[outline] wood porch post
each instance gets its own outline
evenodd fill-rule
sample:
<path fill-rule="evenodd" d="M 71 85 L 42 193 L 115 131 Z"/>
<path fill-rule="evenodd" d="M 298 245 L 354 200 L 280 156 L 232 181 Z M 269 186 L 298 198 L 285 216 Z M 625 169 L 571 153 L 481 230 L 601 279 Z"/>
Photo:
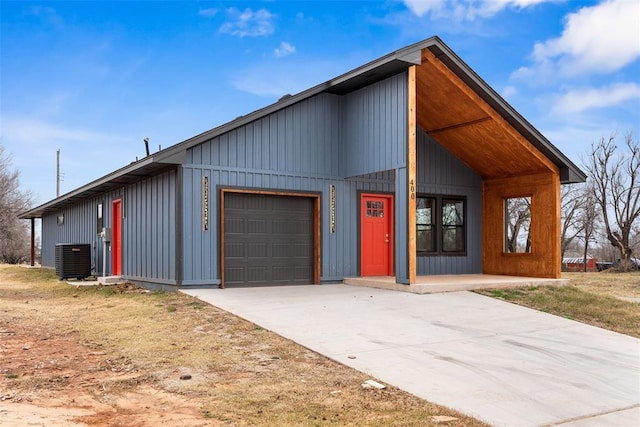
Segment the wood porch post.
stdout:
<path fill-rule="evenodd" d="M 408 186 L 407 193 L 408 197 L 407 210 L 407 226 L 408 274 L 408 280 L 410 285 L 416 283 L 416 183 L 416 125 L 417 121 L 416 116 L 416 66 L 414 65 L 408 68 L 408 129 L 407 164 Z"/>
<path fill-rule="evenodd" d="M 31 218 L 30 221 L 31 229 L 30 250 L 31 248 L 30 259 L 30 264 L 31 266 L 35 266 L 35 218 Z"/>

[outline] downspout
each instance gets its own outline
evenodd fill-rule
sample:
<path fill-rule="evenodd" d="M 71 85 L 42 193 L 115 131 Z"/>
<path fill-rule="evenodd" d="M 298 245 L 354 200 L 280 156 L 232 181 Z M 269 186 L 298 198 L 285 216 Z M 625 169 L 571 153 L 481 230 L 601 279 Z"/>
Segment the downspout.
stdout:
<path fill-rule="evenodd" d="M 181 287 L 183 279 L 183 168 L 180 164 L 176 169 L 176 184 L 175 219 L 175 281 L 177 287 Z"/>

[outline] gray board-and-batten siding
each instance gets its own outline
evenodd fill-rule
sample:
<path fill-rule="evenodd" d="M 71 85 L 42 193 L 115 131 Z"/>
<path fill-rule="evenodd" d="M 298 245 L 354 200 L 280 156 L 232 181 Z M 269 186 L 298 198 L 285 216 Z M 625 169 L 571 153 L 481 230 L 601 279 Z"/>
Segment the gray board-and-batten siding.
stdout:
<path fill-rule="evenodd" d="M 322 230 L 321 281 L 334 281 L 358 274 L 358 192 L 378 192 L 395 193 L 407 185 L 396 185 L 396 175 L 407 170 L 404 161 L 406 150 L 406 75 L 404 73 L 344 96 L 321 94 L 272 114 L 189 149 L 184 167 L 184 285 L 218 284 L 219 235 L 216 229 L 202 231 L 202 213 L 198 207 L 201 202 L 203 177 L 208 177 L 210 188 L 223 187 L 267 189 L 321 193 Z M 424 193 L 467 196 L 467 256 L 430 256 L 418 258 L 418 274 L 456 274 L 481 272 L 481 178 L 423 132 L 418 132 L 418 192 Z M 336 187 L 336 233 L 329 233 L 329 193 L 331 184 Z M 402 196 L 396 193 L 396 228 L 405 225 L 406 209 Z M 407 263 L 401 234 L 396 232 L 395 264 Z M 211 196 L 209 210 L 214 216 L 219 210 L 219 198 Z"/>
<path fill-rule="evenodd" d="M 402 73 L 343 96 L 321 93 L 187 149 L 186 163 L 173 170 L 124 187 L 118 192 L 106 194 L 65 209 L 65 225 L 55 226 L 56 214 L 43 217 L 43 265 L 53 265 L 53 248 L 59 242 L 93 242 L 98 273 L 102 263 L 101 242 L 96 237 L 95 209 L 97 203 L 104 203 L 105 226 L 111 226 L 111 200 L 121 197 L 123 201 L 123 277 L 144 282 L 190 286 L 219 284 L 219 188 L 225 187 L 321 193 L 321 281 L 336 281 L 359 274 L 358 243 L 358 197 L 360 192 L 395 193 L 396 235 L 395 262 L 397 275 L 402 276 L 406 259 L 406 235 L 397 231 L 406 225 L 406 171 L 407 75 Z M 418 193 L 462 195 L 467 197 L 467 257 L 418 257 L 418 274 L 446 274 L 477 273 L 481 271 L 481 179 L 423 132 L 418 131 Z M 202 179 L 205 175 L 209 180 L 209 230 L 202 228 Z M 336 188 L 336 233 L 329 233 L 330 185 Z M 178 198 L 177 185 L 182 187 L 181 204 Z M 175 272 L 182 267 L 181 279 Z M 183 229 L 175 230 L 180 221 Z"/>
<path fill-rule="evenodd" d="M 124 187 L 119 190 L 100 195 L 65 208 L 58 213 L 43 216 L 42 237 L 42 266 L 55 266 L 55 244 L 60 243 L 89 243 L 92 247 L 92 263 L 96 275 L 103 275 L 103 248 L 102 241 L 97 235 L 97 207 L 100 202 L 103 206 L 103 223 L 105 227 L 112 227 L 112 202 L 118 199 L 122 200 L 122 265 L 123 275 L 132 280 L 169 285 L 176 285 L 176 182 L 177 170 L 171 170 Z M 111 252 L 107 248 L 107 275 L 111 275 Z M 64 224 L 57 225 L 57 215 L 64 215 Z"/>
<path fill-rule="evenodd" d="M 202 178 L 207 175 L 211 188 L 231 187 L 313 192 L 321 194 L 322 230 L 321 281 L 335 281 L 358 273 L 356 216 L 358 205 L 357 190 L 395 192 L 395 181 L 387 179 L 381 184 L 367 176 L 358 177 L 376 172 L 392 171 L 404 165 L 406 155 L 407 89 L 406 73 L 402 73 L 343 96 L 323 93 L 288 107 L 198 145 L 187 151 L 187 162 L 184 166 L 184 285 L 219 283 L 218 259 L 219 235 L 214 230 L 202 231 L 202 212 L 192 206 L 200 206 Z M 329 189 L 332 184 L 336 189 L 336 233 L 329 233 Z M 211 197 L 209 212 L 219 212 L 219 199 Z M 398 256 L 405 258 L 404 251 L 398 250 Z M 351 175 L 352 180 L 344 181 Z"/>

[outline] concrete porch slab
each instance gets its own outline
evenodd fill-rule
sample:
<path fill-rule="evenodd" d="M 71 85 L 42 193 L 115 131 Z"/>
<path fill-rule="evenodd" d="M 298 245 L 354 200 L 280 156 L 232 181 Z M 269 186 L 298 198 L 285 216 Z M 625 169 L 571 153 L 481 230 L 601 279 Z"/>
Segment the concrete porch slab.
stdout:
<path fill-rule="evenodd" d="M 569 283 L 569 279 L 552 279 L 512 276 L 476 274 L 466 274 L 462 275 L 443 275 L 417 276 L 417 284 L 405 285 L 396 283 L 396 278 L 392 276 L 363 277 L 345 278 L 343 282 L 348 285 L 368 287 L 423 294 L 450 292 L 492 288 L 506 288 L 540 286 L 563 286 Z"/>

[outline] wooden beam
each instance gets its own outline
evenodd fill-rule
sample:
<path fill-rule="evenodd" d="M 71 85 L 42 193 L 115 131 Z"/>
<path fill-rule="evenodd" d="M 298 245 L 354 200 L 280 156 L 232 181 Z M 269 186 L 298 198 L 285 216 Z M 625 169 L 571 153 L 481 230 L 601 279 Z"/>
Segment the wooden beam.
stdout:
<path fill-rule="evenodd" d="M 483 118 L 458 124 L 445 127 L 436 129 L 429 130 L 425 130 L 426 133 L 432 135 L 430 134 L 435 134 L 437 133 L 455 129 L 472 125 L 481 123 L 490 120 L 492 120 L 492 118 L 487 116 Z"/>
<path fill-rule="evenodd" d="M 408 68 L 408 113 L 407 172 L 408 177 L 407 226 L 408 276 L 409 285 L 416 283 L 416 190 L 417 185 L 416 176 L 416 159 L 417 155 L 416 148 L 417 127 L 416 94 L 416 67 L 415 65 Z"/>

